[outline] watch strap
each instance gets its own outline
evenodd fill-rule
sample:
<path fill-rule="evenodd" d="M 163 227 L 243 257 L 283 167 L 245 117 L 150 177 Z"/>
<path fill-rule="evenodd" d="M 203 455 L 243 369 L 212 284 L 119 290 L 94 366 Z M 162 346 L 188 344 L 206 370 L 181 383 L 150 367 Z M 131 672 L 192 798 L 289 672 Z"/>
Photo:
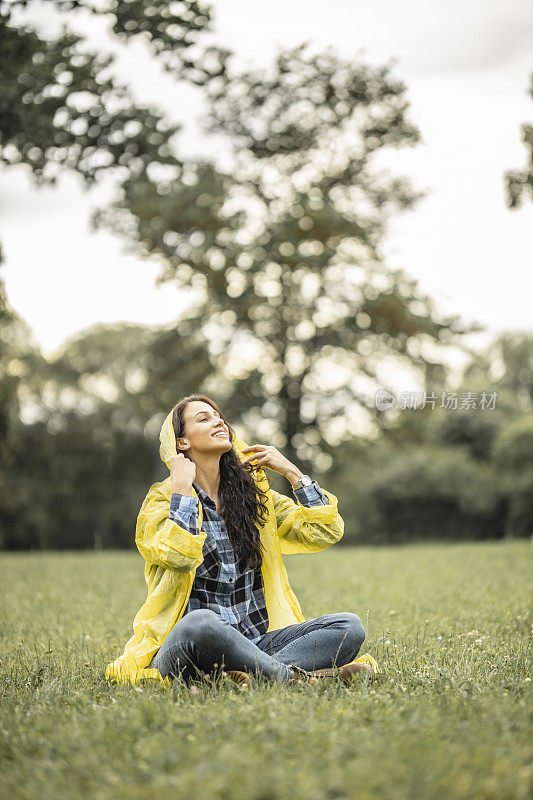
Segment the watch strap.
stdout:
<path fill-rule="evenodd" d="M 311 477 L 307 475 L 302 475 L 298 482 L 292 487 L 294 489 L 292 490 L 297 489 L 304 487 L 304 486 L 308 486 L 313 482 Z"/>

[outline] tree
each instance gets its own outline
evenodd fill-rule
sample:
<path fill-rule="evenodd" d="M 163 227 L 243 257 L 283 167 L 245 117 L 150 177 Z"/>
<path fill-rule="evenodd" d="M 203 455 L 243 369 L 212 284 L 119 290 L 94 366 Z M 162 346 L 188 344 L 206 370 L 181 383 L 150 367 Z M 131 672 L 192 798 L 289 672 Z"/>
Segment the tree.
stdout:
<path fill-rule="evenodd" d="M 464 369 L 463 383 L 471 388 L 492 386 L 493 390 L 499 392 L 498 405 L 505 404 L 506 413 L 510 416 L 531 412 L 533 408 L 533 334 L 526 332 L 503 332 L 482 352 L 476 353 Z"/>
<path fill-rule="evenodd" d="M 472 459 L 466 450 L 458 447 L 437 447 L 426 444 L 398 452 L 377 470 L 363 478 L 363 487 L 357 488 L 364 498 L 364 528 L 359 535 L 377 543 L 385 543 L 414 540 L 474 540 L 497 539 L 503 535 L 504 499 L 498 476 L 489 465 Z M 359 513 L 359 525 L 363 516 Z"/>
<path fill-rule="evenodd" d="M 47 361 L 43 369 L 27 378 L 25 382 L 26 397 L 41 406 L 47 418 L 61 419 L 65 411 L 82 409 L 85 414 L 94 414 L 105 407 L 109 408 L 113 427 L 136 431 L 141 434 L 148 428 L 153 432 L 159 432 L 159 426 L 180 394 L 191 392 L 195 385 L 204 381 L 211 371 L 211 365 L 206 353 L 206 346 L 198 331 L 191 328 L 191 322 L 186 316 L 170 326 L 147 326 L 121 323 L 116 325 L 96 324 L 69 339 L 54 358 Z"/>
<path fill-rule="evenodd" d="M 110 208 L 100 210 L 94 217 L 96 227 L 106 225 L 135 245 L 138 253 L 162 262 L 160 281 L 172 281 L 181 287 L 193 286 L 203 292 L 206 301 L 198 320 L 213 344 L 212 356 L 219 370 L 234 378 L 233 390 L 222 398 L 231 408 L 248 409 L 244 422 L 266 432 L 293 459 L 324 469 L 332 434 L 343 435 L 355 415 L 365 415 L 367 424 L 377 431 L 382 420 L 369 390 L 377 382 L 380 362 L 391 355 L 418 369 L 422 379 L 443 379 L 446 369 L 436 356 L 440 345 L 452 343 L 469 330 L 456 317 L 440 319 L 431 301 L 403 271 L 392 272 L 383 265 L 381 244 L 390 214 L 413 207 L 422 194 L 414 191 L 408 180 L 372 170 L 372 156 L 384 147 L 414 146 L 421 134 L 407 118 L 406 86 L 392 77 L 389 66 L 376 68 L 341 59 L 330 51 L 311 56 L 304 45 L 279 54 L 270 72 L 233 72 L 226 57 L 221 74 L 204 84 L 209 109 L 204 124 L 206 130 L 226 137 L 233 157 L 226 171 L 206 162 L 188 163 L 176 177 L 156 180 L 146 173 L 133 175 L 123 183 L 123 191 Z M 248 366 L 242 363 L 246 345 L 256 356 Z"/>
<path fill-rule="evenodd" d="M 206 3 L 195 0 L 151 0 L 149 4 L 144 0 L 46 0 L 58 11 L 67 12 L 70 18 L 73 12 L 83 11 L 109 20 L 111 29 L 118 39 L 124 41 L 141 37 L 148 43 L 152 52 L 161 62 L 166 70 L 201 85 L 219 74 L 221 67 L 215 60 L 224 56 L 225 51 L 215 47 L 207 47 L 198 52 L 197 45 L 204 32 L 211 30 L 211 10 Z M 30 8 L 36 0 L 0 0 L 0 5 L 5 11 Z"/>
<path fill-rule="evenodd" d="M 506 203 L 509 208 L 514 209 L 520 207 L 524 198 L 528 197 L 533 200 L 533 125 L 530 123 L 526 123 L 521 126 L 522 139 L 528 152 L 527 156 L 529 162 L 523 170 L 510 170 L 505 173 Z M 528 93 L 533 99 L 533 72 L 530 77 L 530 87 Z"/>
<path fill-rule="evenodd" d="M 44 360 L 32 336 L 29 326 L 19 316 L 9 303 L 4 282 L 0 274 L 0 491 L 11 461 L 12 449 L 20 422 L 21 408 L 20 387 L 26 377 L 39 371 L 42 367 Z M 0 268 L 3 261 L 2 252 L 0 248 Z"/>
<path fill-rule="evenodd" d="M 14 8 L 0 2 L 0 77 L 3 88 L 0 100 L 0 162 L 7 166 L 22 163 L 28 164 L 37 184 L 55 183 L 61 170 L 73 170 L 81 176 L 86 184 L 91 184 L 104 172 L 117 171 L 131 175 L 157 164 L 179 166 L 180 162 L 173 153 L 170 140 L 179 128 L 167 123 L 156 110 L 134 104 L 126 87 L 117 83 L 110 71 L 114 61 L 113 57 L 92 53 L 83 47 L 83 39 L 64 29 L 57 39 L 45 40 L 30 28 L 11 24 Z M 27 6 L 21 2 L 12 6 Z"/>
<path fill-rule="evenodd" d="M 494 458 L 497 469 L 506 493 L 507 505 L 506 523 L 505 527 L 507 538 L 533 537 L 533 412 L 507 423 L 502 429 L 494 447 Z"/>
<path fill-rule="evenodd" d="M 179 395 L 188 393 L 211 371 L 202 341 L 184 317 L 176 327 L 148 327 L 124 324 L 113 326 L 97 325 L 68 340 L 55 358 L 48 360 L 28 346 L 27 329 L 12 310 L 6 307 L 0 333 L 4 347 L 0 359 L 1 434 L 0 441 L 0 548 L 75 549 L 132 546 L 134 522 L 148 485 L 166 476 L 155 444 L 162 421 Z M 21 404 L 25 419 L 21 421 Z"/>
<path fill-rule="evenodd" d="M 12 9 L 31 8 L 31 0 L 17 0 L 12 4 L 0 3 L 4 33 L 4 82 L 11 86 L 0 119 L 4 163 L 27 162 L 38 181 L 52 180 L 63 167 L 79 172 L 88 183 L 104 172 L 116 174 L 121 186 L 114 209 L 95 216 L 95 224 L 109 224 L 145 254 L 163 262 L 162 278 L 205 293 L 195 318 L 208 345 L 214 373 L 202 389 L 213 386 L 234 413 L 246 412 L 250 428 L 266 417 L 275 442 L 286 445 L 288 456 L 310 462 L 327 448 L 328 434 L 354 411 L 366 410 L 367 424 L 379 428 L 382 420 L 364 386 L 376 380 L 380 361 L 390 353 L 416 367 L 426 379 L 442 380 L 446 372 L 430 343 L 448 343 L 466 330 L 457 319 L 439 319 L 431 303 L 402 270 L 393 274 L 383 266 L 380 246 L 389 214 L 412 207 L 419 197 L 406 180 L 372 172 L 369 162 L 381 147 L 415 145 L 421 135 L 406 117 L 405 86 L 391 76 L 389 67 L 375 68 L 341 60 L 331 52 L 309 56 L 304 45 L 279 55 L 271 75 L 231 71 L 229 52 L 217 47 L 200 48 L 202 33 L 210 28 L 210 10 L 201 3 L 144 2 L 53 0 L 54 7 L 72 14 L 81 9 L 106 16 L 119 40 L 143 37 L 166 70 L 203 88 L 210 106 L 205 128 L 226 136 L 235 154 L 230 169 L 223 171 L 217 163 L 180 161 L 170 142 L 178 127 L 169 126 L 157 112 L 135 106 L 111 75 L 112 57 L 88 53 L 81 40 L 64 30 L 59 38 L 46 42 L 26 27 L 12 24 Z M 321 372 L 333 372 L 348 376 L 325 389 Z M 256 363 L 238 363 L 246 347 L 257 354 Z M 79 106 L 80 90 L 89 95 L 84 108 Z"/>
<path fill-rule="evenodd" d="M 40 370 L 44 362 L 43 358 L 31 335 L 29 327 L 18 315 L 8 301 L 4 283 L 0 276 L 0 548 L 5 545 L 5 532 L 13 529 L 16 524 L 18 509 L 22 506 L 28 507 L 27 497 L 22 490 L 18 466 L 22 461 L 27 466 L 32 451 L 21 447 L 21 438 L 24 428 L 21 419 L 21 399 L 22 387 L 27 376 Z M 27 534 L 27 527 L 26 532 L 21 535 L 23 541 Z M 3 257 L 0 251 L 0 265 Z"/>
<path fill-rule="evenodd" d="M 438 400 L 435 406 L 404 410 L 375 442 L 364 442 L 353 439 L 343 442 L 329 477 L 350 524 L 347 530 L 347 541 L 381 542 L 433 538 L 492 538 L 529 536 L 533 530 L 531 441 L 533 406 L 529 389 L 533 351 L 533 340 L 529 334 L 501 334 L 484 352 L 473 355 L 458 383 L 445 389 L 456 392 L 458 408 L 444 408 Z M 484 406 L 480 403 L 483 391 L 487 397 L 495 394 L 495 402 Z M 468 398 L 472 407 L 462 407 L 462 398 Z"/>

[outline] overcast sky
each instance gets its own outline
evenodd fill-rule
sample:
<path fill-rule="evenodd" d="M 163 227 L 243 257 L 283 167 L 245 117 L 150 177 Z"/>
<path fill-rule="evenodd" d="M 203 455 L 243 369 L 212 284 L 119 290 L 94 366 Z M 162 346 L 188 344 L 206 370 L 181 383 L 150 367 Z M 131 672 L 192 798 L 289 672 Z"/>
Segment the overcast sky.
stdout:
<path fill-rule="evenodd" d="M 423 142 L 418 146 L 381 155 L 379 165 L 410 176 L 416 189 L 428 189 L 428 196 L 413 211 L 399 215 L 390 227 L 385 249 L 388 265 L 405 269 L 419 281 L 420 288 L 434 297 L 440 310 L 484 323 L 492 334 L 505 330 L 532 330 L 533 203 L 517 211 L 506 210 L 503 174 L 506 169 L 525 167 L 526 149 L 520 138 L 520 124 L 533 119 L 533 104 L 527 92 L 533 65 L 533 7 L 530 0 L 383 0 L 370 3 L 359 0 L 272 0 L 266 4 L 244 0 L 214 0 L 215 29 L 213 39 L 236 52 L 241 65 L 267 65 L 279 47 L 293 46 L 307 39 L 313 51 L 332 44 L 344 57 L 358 57 L 377 66 L 395 58 L 393 75 L 408 84 L 409 118 L 420 128 Z M 3 171 L 0 213 L 0 235 L 5 257 L 3 273 L 10 301 L 30 325 L 38 343 L 49 355 L 70 335 L 96 322 L 130 321 L 150 324 L 170 322 L 177 317 L 185 300 L 173 286 L 154 287 L 159 267 L 124 253 L 124 244 L 108 232 L 90 233 L 87 223 L 92 209 L 112 197 L 109 185 L 85 192 L 77 176 L 63 176 L 55 189 L 36 189 L 23 166 Z M 174 119 L 188 125 L 200 108 L 194 92 L 177 88 L 148 56 L 144 44 L 132 43 L 121 50 L 117 73 L 131 84 L 139 101 L 160 104 Z M 180 139 L 183 154 L 212 153 L 213 146 L 188 127 Z M 23 18 L 36 20 L 43 31 L 55 31 L 57 22 L 45 3 L 28 11 Z M 106 40 L 103 22 L 74 21 L 72 27 L 89 33 L 92 41 Z"/>

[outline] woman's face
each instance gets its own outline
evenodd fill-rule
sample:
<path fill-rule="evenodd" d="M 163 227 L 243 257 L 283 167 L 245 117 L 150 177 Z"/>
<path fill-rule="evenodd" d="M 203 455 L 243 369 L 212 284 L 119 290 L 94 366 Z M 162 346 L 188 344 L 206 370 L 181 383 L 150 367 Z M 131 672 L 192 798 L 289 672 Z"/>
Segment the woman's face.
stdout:
<path fill-rule="evenodd" d="M 183 435 L 177 439 L 177 450 L 194 457 L 195 454 L 221 454 L 231 449 L 228 427 L 217 411 L 209 404 L 204 401 L 190 401 L 184 409 L 185 430 Z"/>

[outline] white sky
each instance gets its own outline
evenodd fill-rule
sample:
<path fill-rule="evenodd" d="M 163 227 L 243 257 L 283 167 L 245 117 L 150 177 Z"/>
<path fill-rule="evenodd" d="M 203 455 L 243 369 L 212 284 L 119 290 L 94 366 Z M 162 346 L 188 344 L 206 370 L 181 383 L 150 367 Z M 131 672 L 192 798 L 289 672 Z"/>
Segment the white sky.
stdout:
<path fill-rule="evenodd" d="M 279 46 L 293 46 L 307 39 L 313 51 L 332 44 L 344 57 L 358 57 L 377 66 L 396 58 L 391 74 L 407 83 L 411 120 L 421 129 L 423 144 L 381 155 L 379 165 L 410 176 L 416 189 L 429 189 L 429 194 L 414 210 L 397 217 L 390 229 L 385 248 L 388 266 L 402 268 L 419 280 L 421 290 L 434 296 L 440 310 L 484 323 L 490 332 L 531 329 L 533 203 L 515 212 L 505 209 L 503 171 L 525 166 L 527 152 L 520 138 L 520 124 L 533 119 L 533 105 L 527 91 L 533 66 L 533 8 L 528 0 L 382 0 L 370 3 L 359 0 L 272 0 L 266 4 L 240 0 L 214 0 L 215 41 L 236 51 L 241 65 L 268 65 Z M 155 287 L 158 266 L 124 253 L 124 244 L 108 232 L 90 233 L 87 223 L 91 210 L 112 196 L 110 185 L 86 192 L 77 176 L 63 176 L 55 188 L 36 189 L 25 166 L 3 170 L 0 209 L 0 235 L 5 257 L 3 272 L 10 302 L 30 325 L 37 341 L 49 355 L 70 335 L 96 322 L 168 323 L 177 317 L 185 300 L 173 286 Z M 201 107 L 193 90 L 182 90 L 156 65 L 140 42 L 120 48 L 118 74 L 132 85 L 140 102 L 157 103 L 186 128 L 180 139 L 183 154 L 209 154 L 215 149 L 189 125 Z M 71 15 L 72 27 L 90 34 L 92 41 L 106 41 L 104 25 Z M 25 19 L 36 20 L 45 32 L 57 29 L 49 8 L 42 3 L 24 14 Z"/>

